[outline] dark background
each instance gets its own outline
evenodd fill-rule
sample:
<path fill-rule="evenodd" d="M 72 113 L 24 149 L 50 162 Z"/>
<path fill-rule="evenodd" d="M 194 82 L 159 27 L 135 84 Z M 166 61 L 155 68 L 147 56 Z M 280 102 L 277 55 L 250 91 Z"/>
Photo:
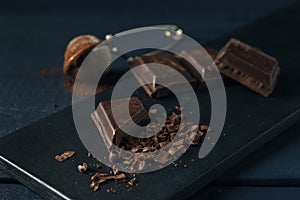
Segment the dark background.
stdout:
<path fill-rule="evenodd" d="M 71 94 L 65 91 L 62 83 L 63 76 L 61 72 L 56 70 L 46 74 L 42 73 L 43 69 L 60 69 L 62 65 L 64 49 L 69 40 L 77 35 L 88 33 L 97 35 L 102 39 L 106 33 L 115 33 L 136 27 L 159 24 L 175 24 L 184 29 L 185 33 L 191 36 L 202 44 L 226 34 L 243 26 L 292 4 L 296 0 L 256 0 L 248 1 L 230 0 L 224 1 L 218 0 L 202 1 L 119 1 L 87 1 L 83 2 L 65 1 L 43 1 L 32 0 L 24 2 L 2 1 L 0 7 L 0 115 L 0 138 L 14 131 L 62 109 L 71 104 Z M 299 129 L 299 125 L 284 133 L 294 139 L 280 138 L 259 152 L 260 156 L 254 155 L 203 190 L 198 193 L 194 198 L 231 199 L 262 199 L 271 198 L 276 199 L 289 198 L 300 199 L 300 185 L 298 181 L 300 177 L 299 155 L 300 151 L 298 147 L 300 143 L 300 137 L 293 137 Z M 0 199 L 39 199 L 39 197 L 0 170 Z M 51 104 L 57 104 L 58 108 L 53 108 Z"/>

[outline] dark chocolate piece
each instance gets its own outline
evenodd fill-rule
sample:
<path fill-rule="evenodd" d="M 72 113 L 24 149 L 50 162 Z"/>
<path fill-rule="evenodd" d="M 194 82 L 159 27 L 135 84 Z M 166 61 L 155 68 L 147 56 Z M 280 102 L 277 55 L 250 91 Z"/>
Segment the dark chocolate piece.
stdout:
<path fill-rule="evenodd" d="M 215 61 L 220 71 L 225 75 L 239 82 L 249 88 L 262 95 L 266 97 L 271 94 L 276 84 L 278 75 L 280 70 L 276 59 L 266 54 L 261 51 L 246 44 L 238 40 L 234 39 L 230 39 L 230 41 L 224 46 L 216 57 Z"/>
<path fill-rule="evenodd" d="M 95 112 L 93 112 L 91 116 L 101 135 L 105 143 L 109 149 L 112 143 L 120 147 L 122 143 L 126 141 L 130 143 L 134 143 L 138 142 L 138 138 L 133 137 L 123 132 L 119 126 L 116 123 L 113 117 L 111 106 L 111 101 L 106 101 L 100 103 Z M 139 123 L 142 120 L 148 118 L 148 113 L 140 101 L 140 100 L 135 97 L 131 97 L 129 105 L 129 112 L 132 119 L 135 123 Z M 120 112 L 119 114 L 120 126 L 125 126 L 128 121 L 128 117 L 126 115 L 122 106 L 125 104 L 121 103 L 129 100 L 127 99 L 112 100 L 120 103 L 115 104 L 121 108 L 115 108 Z"/>
<path fill-rule="evenodd" d="M 182 65 L 173 54 L 166 52 L 159 52 L 154 54 L 149 55 L 145 55 L 131 59 L 127 62 L 129 62 L 131 68 L 144 64 L 155 63 L 162 64 L 172 68 L 176 70 L 184 76 L 189 81 L 193 88 L 197 88 L 197 78 L 191 75 L 188 70 L 184 67 Z M 143 87 L 149 96 L 155 98 L 160 98 L 165 97 L 170 95 L 170 91 L 167 88 L 172 85 L 176 85 L 180 87 L 184 83 L 178 82 L 174 82 L 176 79 L 176 74 L 171 72 L 174 71 L 170 69 L 170 71 L 163 74 L 162 75 L 160 71 L 156 71 L 151 68 L 149 68 L 141 73 L 134 73 L 134 75 L 140 83 L 144 83 L 144 79 L 152 82 L 158 74 L 161 76 L 163 75 L 164 80 L 170 79 L 170 82 L 165 87 L 157 84 L 153 86 L 153 84 L 147 84 L 143 85 Z"/>
<path fill-rule="evenodd" d="M 211 61 L 214 60 L 218 53 L 218 51 L 212 48 L 205 48 L 205 52 L 204 49 L 185 50 L 181 52 L 181 56 L 177 55 L 176 56 L 176 57 L 188 71 L 196 77 L 198 81 L 198 89 L 201 89 L 206 88 L 206 83 L 205 85 L 204 78 L 206 82 L 211 81 L 215 81 L 217 78 L 215 73 L 211 73 L 214 72 L 214 71 L 211 65 Z M 195 67 L 196 67 L 200 70 L 200 74 L 196 71 Z"/>

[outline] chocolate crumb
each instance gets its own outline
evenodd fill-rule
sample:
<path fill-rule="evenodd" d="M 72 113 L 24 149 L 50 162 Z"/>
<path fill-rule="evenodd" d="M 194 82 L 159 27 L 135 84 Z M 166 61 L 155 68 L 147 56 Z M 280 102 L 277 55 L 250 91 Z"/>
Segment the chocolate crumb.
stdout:
<path fill-rule="evenodd" d="M 88 157 L 92 157 L 91 153 L 89 151 L 87 154 Z"/>
<path fill-rule="evenodd" d="M 95 168 L 101 169 L 103 167 L 101 166 L 103 165 L 99 164 L 94 165 L 97 167 Z"/>
<path fill-rule="evenodd" d="M 200 128 L 201 131 L 211 131 L 211 128 L 206 125 L 201 125 Z"/>
<path fill-rule="evenodd" d="M 134 178 L 128 181 L 129 186 L 130 185 L 133 186 L 136 181 L 136 178 Z"/>
<path fill-rule="evenodd" d="M 119 174 L 119 170 L 117 168 L 113 168 L 113 174 L 115 175 Z"/>
<path fill-rule="evenodd" d="M 52 106 L 52 108 L 57 108 L 59 106 L 57 104 L 53 103 Z"/>
<path fill-rule="evenodd" d="M 76 153 L 73 151 L 66 151 L 60 155 L 56 155 L 55 158 L 57 161 L 62 162 L 71 157 Z"/>
<path fill-rule="evenodd" d="M 175 106 L 175 108 L 178 112 L 179 111 L 183 110 L 183 107 L 177 106 Z"/>
<path fill-rule="evenodd" d="M 109 188 L 111 189 L 107 189 L 106 192 L 109 193 L 113 193 L 113 194 L 117 193 L 117 190 L 114 188 Z"/>
<path fill-rule="evenodd" d="M 176 163 L 171 163 L 175 166 L 173 167 L 177 167 L 179 165 Z"/>
<path fill-rule="evenodd" d="M 77 169 L 78 169 L 79 172 L 82 173 L 87 171 L 88 167 L 87 163 L 83 162 L 83 164 L 82 165 L 78 165 Z"/>

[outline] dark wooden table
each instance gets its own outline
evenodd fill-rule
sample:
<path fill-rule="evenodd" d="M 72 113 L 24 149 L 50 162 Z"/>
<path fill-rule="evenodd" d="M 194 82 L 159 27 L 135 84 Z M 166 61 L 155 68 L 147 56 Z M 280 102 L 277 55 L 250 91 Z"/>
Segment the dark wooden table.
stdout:
<path fill-rule="evenodd" d="M 68 1 L 62 3 L 58 1 L 44 2 L 32 1 L 28 3 L 15 4 L 7 1 L 0 9 L 0 42 L 1 46 L 0 51 L 0 138 L 18 129 L 69 106 L 71 102 L 71 94 L 65 91 L 62 82 L 63 76 L 59 70 L 61 65 L 64 48 L 70 38 L 83 33 L 95 34 L 101 37 L 108 33 L 113 33 L 140 26 L 155 24 L 176 24 L 183 28 L 185 32 L 200 42 L 207 42 L 230 32 L 293 2 L 292 0 L 282 2 L 278 0 L 261 2 L 257 0 L 246 3 L 232 0 L 221 3 L 215 0 L 203 3 L 198 1 L 187 3 L 170 1 L 158 2 L 151 1 L 147 7 L 141 8 L 145 4 L 138 1 L 130 4 L 126 3 L 97 3 L 85 5 Z M 251 199 L 255 198 L 262 199 L 300 199 L 300 163 L 298 159 L 300 155 L 300 137 L 297 133 L 300 128 L 300 124 L 292 128 L 270 144 L 249 158 L 201 191 L 193 197 L 201 199 Z M 0 199 L 41 199 L 38 195 L 23 186 L 0 170 Z M 53 109 L 52 105 L 57 103 L 58 107 Z M 51 69 L 48 73 L 45 69 Z"/>

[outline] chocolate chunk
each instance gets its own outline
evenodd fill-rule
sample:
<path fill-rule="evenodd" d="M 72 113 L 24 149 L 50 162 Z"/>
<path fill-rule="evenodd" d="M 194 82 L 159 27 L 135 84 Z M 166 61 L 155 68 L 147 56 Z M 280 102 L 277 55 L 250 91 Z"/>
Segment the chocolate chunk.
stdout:
<path fill-rule="evenodd" d="M 238 40 L 234 39 L 230 39 L 230 41 L 224 46 L 216 57 L 215 61 L 220 71 L 225 75 L 239 82 L 249 88 L 262 95 L 266 97 L 271 94 L 276 84 L 278 75 L 280 70 L 276 59 L 266 54 L 261 51 L 246 44 Z"/>
<path fill-rule="evenodd" d="M 140 73 L 134 71 L 134 75 L 141 84 L 146 82 L 142 80 L 153 82 L 158 75 L 165 80 L 167 84 L 166 87 L 154 83 L 152 84 L 147 84 L 143 85 L 143 87 L 149 96 L 155 98 L 160 98 L 169 96 L 170 92 L 167 88 L 171 86 L 176 85 L 179 87 L 184 84 L 180 82 L 173 81 L 177 79 L 176 77 L 176 73 L 170 69 L 169 72 L 164 72 L 162 75 L 161 71 L 157 71 L 154 69 L 149 67 L 147 64 L 153 63 L 162 64 L 167 66 L 176 70 L 188 80 L 192 86 L 192 87 L 197 88 L 197 79 L 188 71 L 182 65 L 173 54 L 166 52 L 161 52 L 149 55 L 145 55 L 138 57 L 133 58 L 128 60 L 131 68 L 133 68 L 143 64 L 145 64 L 148 69 Z M 171 80 L 168 82 L 167 80 Z M 181 91 L 185 91 L 184 89 Z"/>
<path fill-rule="evenodd" d="M 111 101 L 106 101 L 100 103 L 95 112 L 93 112 L 91 116 L 101 135 L 106 145 L 109 149 L 112 143 L 120 147 L 123 141 L 127 141 L 133 144 L 139 142 L 139 138 L 133 137 L 122 131 L 115 121 L 113 115 L 111 107 Z M 142 120 L 148 117 L 148 113 L 138 98 L 132 97 L 129 102 L 129 112 L 132 119 L 135 123 L 139 123 Z M 128 121 L 128 117 L 127 117 L 123 107 L 124 103 L 129 101 L 126 99 L 120 99 L 116 100 L 112 100 L 117 102 L 116 105 L 121 107 L 115 109 L 120 112 L 119 117 L 120 126 L 125 126 Z"/>

